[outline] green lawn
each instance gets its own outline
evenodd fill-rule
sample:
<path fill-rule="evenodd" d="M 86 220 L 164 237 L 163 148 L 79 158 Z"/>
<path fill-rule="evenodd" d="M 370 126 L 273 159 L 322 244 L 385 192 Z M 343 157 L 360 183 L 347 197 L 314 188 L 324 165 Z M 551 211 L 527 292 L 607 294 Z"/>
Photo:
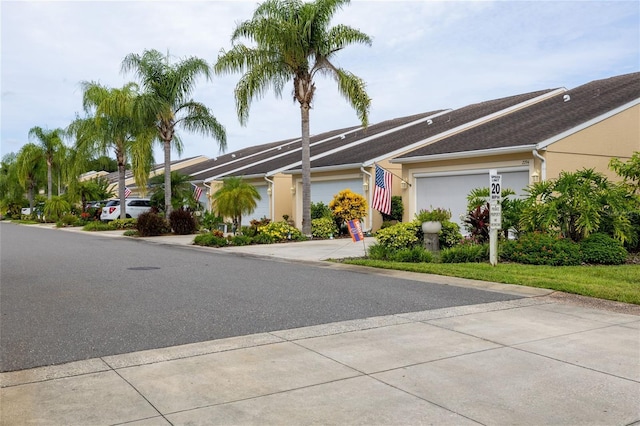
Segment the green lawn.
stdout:
<path fill-rule="evenodd" d="M 592 297 L 640 305 L 640 266 L 636 265 L 606 266 L 567 266 L 559 267 L 526 265 L 507 263 L 498 265 L 494 267 L 489 264 L 470 263 L 454 264 L 428 263 L 407 263 L 391 262 L 363 259 L 350 259 L 343 262 L 346 263 L 381 268 L 433 274 L 543 288 Z"/>

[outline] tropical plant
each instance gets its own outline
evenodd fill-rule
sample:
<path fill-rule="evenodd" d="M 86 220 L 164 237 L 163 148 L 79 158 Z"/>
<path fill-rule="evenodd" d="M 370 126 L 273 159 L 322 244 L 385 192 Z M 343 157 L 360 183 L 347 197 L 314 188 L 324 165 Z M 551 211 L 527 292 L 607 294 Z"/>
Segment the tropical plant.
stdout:
<path fill-rule="evenodd" d="M 402 221 L 403 216 L 404 212 L 404 206 L 402 202 L 402 196 L 391 196 L 391 214 L 389 215 L 382 213 L 383 221 Z"/>
<path fill-rule="evenodd" d="M 221 151 L 226 150 L 226 133 L 223 127 L 204 104 L 195 101 L 191 98 L 197 76 L 203 75 L 210 80 L 210 67 L 204 60 L 194 57 L 186 58 L 175 64 L 169 62 L 169 54 L 165 55 L 156 50 L 145 50 L 142 55 L 130 54 L 125 57 L 122 63 L 122 72 L 133 71 L 140 80 L 145 92 L 138 100 L 135 113 L 154 125 L 152 126 L 163 146 L 164 155 L 165 199 L 164 205 L 166 213 L 170 214 L 172 207 L 170 171 L 172 146 L 180 154 L 183 145 L 176 133 L 177 128 L 181 127 L 187 131 L 200 133 L 205 136 L 211 136 L 216 140 Z"/>
<path fill-rule="evenodd" d="M 49 221 L 55 222 L 62 218 L 64 214 L 71 212 L 71 206 L 63 197 L 59 196 L 53 196 L 45 202 L 43 211 L 45 218 Z"/>
<path fill-rule="evenodd" d="M 194 198 L 192 185 L 189 181 L 190 177 L 177 171 L 171 171 L 170 175 L 171 189 L 171 201 L 172 209 L 178 209 L 184 206 L 195 208 L 197 203 Z M 156 175 L 149 179 L 149 183 L 151 188 L 150 193 L 151 204 L 156 207 L 161 211 L 164 211 L 165 203 L 165 184 L 166 180 L 163 173 Z"/>
<path fill-rule="evenodd" d="M 120 219 L 126 218 L 125 193 L 125 175 L 128 157 L 132 161 L 134 177 L 139 188 L 145 188 L 153 159 L 152 148 L 155 133 L 149 129 L 149 125 L 134 115 L 134 103 L 139 96 L 137 84 L 131 83 L 124 85 L 121 89 L 109 88 L 94 82 L 83 82 L 83 108 L 88 115 L 85 119 L 78 118 L 69 127 L 67 131 L 76 136 L 76 147 L 79 152 L 97 153 L 104 154 L 111 148 L 115 153 L 118 170 L 118 196 L 121 206 Z"/>
<path fill-rule="evenodd" d="M 57 154 L 64 146 L 62 139 L 64 132 L 62 129 L 49 130 L 36 126 L 29 129 L 29 137 L 34 138 L 38 141 L 42 150 L 47 167 L 47 196 L 49 200 L 52 198 L 52 184 L 53 180 L 52 175 L 52 171 Z"/>
<path fill-rule="evenodd" d="M 625 263 L 628 253 L 620 241 L 614 239 L 609 235 L 602 233 L 594 233 L 580 242 L 580 246 L 582 253 L 582 258 L 583 262 L 591 264 L 596 264 L 617 265 Z"/>
<path fill-rule="evenodd" d="M 468 263 L 473 262 L 477 263 L 484 262 L 489 260 L 489 244 L 465 244 L 443 249 L 440 253 L 440 261 L 443 263 Z"/>
<path fill-rule="evenodd" d="M 24 195 L 25 191 L 18 178 L 18 174 L 17 157 L 15 153 L 9 153 L 2 157 L 0 164 L 0 214 L 4 215 L 6 214 L 11 217 L 20 215 L 22 206 L 26 201 Z"/>
<path fill-rule="evenodd" d="M 515 191 L 510 188 L 503 188 L 501 191 L 501 217 L 502 219 L 501 228 L 505 238 L 509 237 L 509 231 L 516 235 L 520 232 L 520 218 L 525 202 L 522 198 L 517 197 Z M 471 190 L 467 197 L 467 211 L 471 214 L 471 212 L 476 212 L 478 207 L 485 206 L 489 200 L 490 194 L 489 187 L 480 187 Z M 469 214 L 466 218 L 469 219 Z"/>
<path fill-rule="evenodd" d="M 609 168 L 614 171 L 620 176 L 623 177 L 625 184 L 629 185 L 636 194 L 640 195 L 640 151 L 635 151 L 627 162 L 623 162 L 617 158 L 612 158 L 609 164 Z"/>
<path fill-rule="evenodd" d="M 434 208 L 436 209 L 428 210 L 422 209 L 415 214 L 415 220 L 421 223 L 431 221 L 443 222 L 451 220 L 451 211 L 443 208 Z"/>
<path fill-rule="evenodd" d="M 574 172 L 562 172 L 557 179 L 535 183 L 528 188 L 529 195 L 522 212 L 521 223 L 524 231 L 555 232 L 562 236 L 577 242 L 595 232 L 604 230 L 623 243 L 631 239 L 633 230 L 628 212 L 638 210 L 637 198 L 630 196 L 628 189 L 623 186 L 611 183 L 603 174 L 589 168 Z"/>
<path fill-rule="evenodd" d="M 106 178 L 100 177 L 77 182 L 74 186 L 74 191 L 80 198 L 82 206 L 82 211 L 86 211 L 86 202 L 93 200 L 105 200 L 113 196 L 113 192 L 109 190 L 110 183 Z"/>
<path fill-rule="evenodd" d="M 375 237 L 378 244 L 385 247 L 393 250 L 397 250 L 407 248 L 412 248 L 421 244 L 418 234 L 420 227 L 420 223 L 416 221 L 405 223 L 398 223 L 392 226 L 380 230 L 376 232 Z"/>
<path fill-rule="evenodd" d="M 256 209 L 258 200 L 261 200 L 261 196 L 254 186 L 246 182 L 240 177 L 235 177 L 231 176 L 223 179 L 221 187 L 213 194 L 214 208 L 220 215 L 231 218 L 236 231 L 241 229 L 242 223 L 242 215 L 246 214 L 250 214 Z"/>
<path fill-rule="evenodd" d="M 337 222 L 338 228 L 350 220 L 364 218 L 367 214 L 367 201 L 362 195 L 355 193 L 348 189 L 345 189 L 336 194 L 329 204 L 333 216 Z"/>
<path fill-rule="evenodd" d="M 478 243 L 483 243 L 489 241 L 490 235 L 489 227 L 490 219 L 490 203 L 484 203 L 486 204 L 476 206 L 476 207 L 469 211 L 464 220 L 465 226 L 470 233 L 471 237 Z"/>
<path fill-rule="evenodd" d="M 337 53 L 350 44 L 360 43 L 371 46 L 371 38 L 358 30 L 345 25 L 330 26 L 331 19 L 338 10 L 348 4 L 350 0 L 266 0 L 258 5 L 251 19 L 238 24 L 231 37 L 233 47 L 228 51 L 222 51 L 215 66 L 216 73 L 244 72 L 235 89 L 237 115 L 242 125 L 247 124 L 249 109 L 252 100 L 261 98 L 267 89 L 272 88 L 279 98 L 286 83 L 293 81 L 293 98 L 300 105 L 302 137 L 302 233 L 311 236 L 311 222 L 310 137 L 309 114 L 314 99 L 315 89 L 314 77 L 319 74 L 333 77 L 337 83 L 339 92 L 354 108 L 363 126 L 367 127 L 370 99 L 366 92 L 364 81 L 350 72 L 335 65 L 333 61 Z M 251 45 L 240 43 L 243 39 L 248 41 Z"/>
<path fill-rule="evenodd" d="M 304 237 L 298 229 L 290 225 L 285 221 L 281 221 L 279 222 L 271 222 L 258 228 L 258 235 L 262 235 L 267 236 L 273 242 L 281 242 L 291 240 L 301 240 L 305 239 Z"/>
<path fill-rule="evenodd" d="M 314 203 L 312 202 L 310 206 L 311 214 L 311 220 L 327 217 L 332 218 L 332 211 L 327 205 L 320 201 L 321 202 Z"/>
<path fill-rule="evenodd" d="M 26 143 L 18 153 L 16 161 L 17 163 L 17 175 L 19 183 L 26 189 L 28 196 L 30 211 L 33 212 L 34 202 L 34 197 L 40 187 L 40 183 L 44 181 L 44 176 L 46 172 L 46 164 L 42 149 L 38 146 L 32 143 Z"/>

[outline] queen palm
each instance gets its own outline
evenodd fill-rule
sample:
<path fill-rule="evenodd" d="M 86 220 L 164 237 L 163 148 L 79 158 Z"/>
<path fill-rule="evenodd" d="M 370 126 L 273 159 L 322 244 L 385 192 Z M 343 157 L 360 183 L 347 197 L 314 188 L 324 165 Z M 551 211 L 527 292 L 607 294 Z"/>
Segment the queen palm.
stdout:
<path fill-rule="evenodd" d="M 30 138 L 35 138 L 39 143 L 43 151 L 47 167 L 47 196 L 50 200 L 52 196 L 52 170 L 59 151 L 64 148 L 62 138 L 64 134 L 63 130 L 58 128 L 52 130 L 44 129 L 38 126 L 35 126 L 30 129 L 28 134 Z"/>
<path fill-rule="evenodd" d="M 168 216 L 171 212 L 171 179 L 170 166 L 172 145 L 179 154 L 182 146 L 175 130 L 179 127 L 191 132 L 198 132 L 205 136 L 211 136 L 218 141 L 220 150 L 226 150 L 226 131 L 204 104 L 195 101 L 191 98 L 197 76 L 203 75 L 210 80 L 210 67 L 204 60 L 194 57 L 184 59 L 175 64 L 169 64 L 169 55 L 164 55 L 156 50 L 145 50 L 142 55 L 130 54 L 125 57 L 122 64 L 122 72 L 133 71 L 140 80 L 145 92 L 137 104 L 137 113 L 151 121 L 163 146 L 164 156 L 165 195 L 164 199 L 165 211 Z"/>
<path fill-rule="evenodd" d="M 27 190 L 30 210 L 33 213 L 34 201 L 34 196 L 37 191 L 46 171 L 46 162 L 44 153 L 41 147 L 33 143 L 26 143 L 18 153 L 16 161 L 17 165 L 17 174 L 19 183 Z"/>
<path fill-rule="evenodd" d="M 251 20 L 240 23 L 234 31 L 231 40 L 234 44 L 231 50 L 221 52 L 214 69 L 217 73 L 245 72 L 235 88 L 237 114 L 242 125 L 246 124 L 251 101 L 262 96 L 270 86 L 279 98 L 286 83 L 291 80 L 293 84 L 293 99 L 299 103 L 301 112 L 303 205 L 302 232 L 309 236 L 311 232 L 311 220 L 310 145 L 309 110 L 311 109 L 315 91 L 314 77 L 319 73 L 335 78 L 340 93 L 354 108 L 363 126 L 367 127 L 370 99 L 365 90 L 365 84 L 362 79 L 332 63 L 336 53 L 348 45 L 355 43 L 372 44 L 369 36 L 346 25 L 329 26 L 330 21 L 337 10 L 348 4 L 350 0 L 315 0 L 310 2 L 299 0 L 266 0 L 257 7 Z M 256 47 L 250 47 L 237 42 L 245 38 Z"/>
<path fill-rule="evenodd" d="M 222 216 L 231 217 L 236 230 L 241 230 L 242 215 L 251 213 L 257 208 L 257 201 L 261 199 L 258 191 L 254 186 L 246 182 L 240 177 L 228 177 L 223 179 L 222 185 L 213 195 L 214 207 L 218 214 Z"/>
<path fill-rule="evenodd" d="M 94 82 L 83 82 L 83 108 L 89 117 L 75 120 L 69 127 L 69 131 L 76 135 L 76 147 L 77 153 L 96 153 L 105 154 L 108 150 L 113 149 L 118 167 L 118 194 L 121 204 L 121 218 L 126 218 L 125 203 L 125 176 L 127 161 L 130 157 L 136 183 L 138 187 L 145 188 L 152 162 L 152 146 L 155 134 L 146 123 L 137 117 L 134 113 L 134 103 L 139 96 L 137 84 L 129 83 L 120 88 L 109 88 Z"/>

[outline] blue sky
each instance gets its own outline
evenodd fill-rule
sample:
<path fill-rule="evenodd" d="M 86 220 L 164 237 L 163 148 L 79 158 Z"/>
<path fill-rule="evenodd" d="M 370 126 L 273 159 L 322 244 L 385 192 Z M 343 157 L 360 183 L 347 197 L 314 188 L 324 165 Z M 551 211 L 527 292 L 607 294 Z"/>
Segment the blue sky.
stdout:
<path fill-rule="evenodd" d="M 532 91 L 560 87 L 572 88 L 590 81 L 640 71 L 640 5 L 635 1 L 354 1 L 336 15 L 335 23 L 346 23 L 372 36 L 373 46 L 352 46 L 339 53 L 334 62 L 363 78 L 372 101 L 370 123 L 437 109 L 461 107 L 473 103 Z M 221 48 L 230 48 L 230 35 L 237 22 L 249 19 L 257 3 L 252 1 L 0 1 L 1 27 L 1 113 L 0 155 L 18 151 L 28 140 L 28 130 L 35 125 L 47 128 L 66 127 L 78 113 L 82 115 L 80 81 L 95 81 L 118 88 L 135 77 L 119 73 L 122 60 L 128 53 L 141 53 L 145 49 L 156 49 L 178 57 L 197 56 L 213 64 Z M 280 100 L 271 92 L 252 104 L 248 125 L 241 127 L 236 116 L 233 91 L 240 74 L 200 80 L 193 98 L 206 104 L 227 130 L 228 152 L 253 145 L 300 136 L 300 115 L 287 87 Z M 312 134 L 358 124 L 357 115 L 337 92 L 333 80 L 319 79 L 310 121 Z M 183 158 L 197 155 L 216 156 L 219 152 L 215 141 L 179 130 L 184 146 Z M 158 148 L 155 160 L 163 161 Z"/>

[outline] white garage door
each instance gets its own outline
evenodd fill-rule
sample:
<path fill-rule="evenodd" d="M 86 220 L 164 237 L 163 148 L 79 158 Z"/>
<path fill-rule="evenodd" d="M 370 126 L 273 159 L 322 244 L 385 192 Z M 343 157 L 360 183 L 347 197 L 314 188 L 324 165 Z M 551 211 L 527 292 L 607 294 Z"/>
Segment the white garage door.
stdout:
<path fill-rule="evenodd" d="M 463 220 L 459 216 L 466 216 L 467 211 L 467 196 L 472 189 L 489 186 L 489 177 L 488 173 L 421 177 L 416 179 L 416 211 L 443 208 L 450 210 L 452 214 L 452 220 L 460 225 L 464 231 Z M 528 186 L 528 171 L 516 171 L 502 172 L 498 169 L 498 174 L 502 175 L 502 187 L 514 190 L 518 196 L 525 196 L 523 189 Z"/>
<path fill-rule="evenodd" d="M 257 201 L 257 206 L 254 212 L 248 215 L 242 217 L 242 226 L 248 226 L 251 220 L 259 220 L 263 218 L 263 217 L 270 218 L 271 215 L 270 210 L 269 197 L 267 193 L 267 185 L 261 186 L 256 186 L 256 188 L 261 197 L 261 200 Z"/>
<path fill-rule="evenodd" d="M 348 189 L 357 194 L 363 195 L 363 183 L 362 178 L 356 178 L 354 179 L 329 181 L 311 182 L 311 203 L 323 202 L 327 206 L 339 192 L 343 190 Z"/>

